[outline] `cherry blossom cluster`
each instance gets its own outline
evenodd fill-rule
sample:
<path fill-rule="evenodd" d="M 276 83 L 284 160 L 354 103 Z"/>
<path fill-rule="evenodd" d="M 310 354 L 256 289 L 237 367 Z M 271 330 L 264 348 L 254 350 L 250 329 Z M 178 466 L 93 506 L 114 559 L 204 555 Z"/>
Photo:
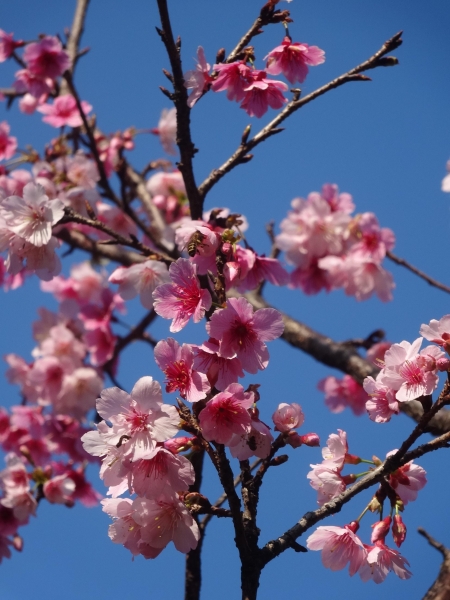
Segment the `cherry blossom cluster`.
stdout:
<path fill-rule="evenodd" d="M 391 529 L 394 542 L 399 548 L 406 538 L 406 527 L 399 512 L 403 511 L 408 502 L 416 500 L 418 492 L 426 485 L 426 473 L 423 468 L 410 461 L 390 474 L 386 481 L 379 488 L 363 513 L 358 519 L 343 527 L 331 526 L 320 526 L 307 540 L 307 547 L 312 550 L 321 550 L 323 565 L 332 570 L 341 570 L 349 563 L 350 576 L 358 573 L 363 581 L 373 580 L 376 584 L 384 581 L 389 572 L 393 572 L 401 579 L 408 579 L 412 574 L 407 568 L 408 562 L 399 552 L 386 546 L 386 537 Z M 312 471 L 307 475 L 311 485 L 318 493 L 318 503 L 322 505 L 334 499 L 359 477 L 367 473 L 342 475 L 342 470 L 346 464 L 356 465 L 362 463 L 378 465 L 382 462 L 375 457 L 370 461 L 348 453 L 347 435 L 344 431 L 338 429 L 338 434 L 330 434 L 327 445 L 322 451 L 323 459 L 322 464 L 312 465 Z M 367 511 L 380 514 L 380 520 L 372 525 L 371 545 L 364 544 L 356 534 L 360 526 L 360 520 Z M 382 519 L 383 505 L 387 499 L 390 504 L 390 515 Z M 387 458 L 398 451 L 394 450 L 387 454 Z"/>
<path fill-rule="evenodd" d="M 287 34 L 283 39 L 281 44 L 269 52 L 264 58 L 266 62 L 266 69 L 260 70 L 255 68 L 254 61 L 253 48 L 247 48 L 238 59 L 232 62 L 220 62 L 214 65 L 211 73 L 211 66 L 206 60 L 203 48 L 198 46 L 196 69 L 185 73 L 185 87 L 191 91 L 188 100 L 188 105 L 192 108 L 199 98 L 210 89 L 215 92 L 226 91 L 227 98 L 240 103 L 240 108 L 244 109 L 249 116 L 261 117 L 267 112 L 268 108 L 279 109 L 287 102 L 287 98 L 282 94 L 290 89 L 287 84 L 281 81 L 272 79 L 268 76 L 281 74 L 292 84 L 304 82 L 309 71 L 308 67 L 322 64 L 325 60 L 325 52 L 316 46 L 310 46 L 305 43 L 293 42 Z"/>
<path fill-rule="evenodd" d="M 375 294 L 383 301 L 392 300 L 393 278 L 381 265 L 386 253 L 394 247 L 395 239 L 393 232 L 387 228 L 380 228 L 377 218 L 373 213 L 363 213 L 352 216 L 355 207 L 351 196 L 346 193 L 339 193 L 337 185 L 325 184 L 321 193 L 315 192 L 310 193 L 307 199 L 297 198 L 291 202 L 292 209 L 281 223 L 281 232 L 276 238 L 276 243 L 279 249 L 285 252 L 286 260 L 296 268 L 290 275 L 290 287 L 299 288 L 306 294 L 315 294 L 323 289 L 327 291 L 343 288 L 346 294 L 353 296 L 358 300 L 364 300 Z"/>
<path fill-rule="evenodd" d="M 393 414 L 399 414 L 399 403 L 419 399 L 425 396 L 430 396 L 437 387 L 439 380 L 439 372 L 447 372 L 450 366 L 450 360 L 445 354 L 450 348 L 448 341 L 450 337 L 450 315 L 446 315 L 439 320 L 431 320 L 428 325 L 423 324 L 420 329 L 421 337 L 415 340 L 412 344 L 406 341 L 393 345 L 385 352 L 383 360 L 378 363 L 382 367 L 376 378 L 368 377 L 364 380 L 363 387 L 370 398 L 366 403 L 366 408 L 371 420 L 381 423 L 389 421 Z M 424 338 L 436 344 L 420 349 Z"/>

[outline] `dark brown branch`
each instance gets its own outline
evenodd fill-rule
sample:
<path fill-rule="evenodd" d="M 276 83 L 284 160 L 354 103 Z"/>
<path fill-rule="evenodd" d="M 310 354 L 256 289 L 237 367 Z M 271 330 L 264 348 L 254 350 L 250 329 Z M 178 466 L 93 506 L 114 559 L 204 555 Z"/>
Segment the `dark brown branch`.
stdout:
<path fill-rule="evenodd" d="M 438 542 L 422 528 L 418 528 L 418 532 L 427 540 L 430 545 L 441 553 L 443 557 L 443 561 L 437 578 L 424 597 L 423 600 L 450 600 L 450 550 L 442 544 Z"/>
<path fill-rule="evenodd" d="M 180 152 L 180 161 L 178 167 L 182 174 L 190 207 L 191 219 L 201 219 L 203 211 L 203 199 L 199 193 L 195 179 L 193 167 L 193 158 L 196 150 L 191 138 L 190 125 L 190 109 L 187 103 L 188 95 L 187 90 L 184 85 L 184 79 L 180 54 L 181 40 L 174 40 L 167 4 L 167 0 L 157 0 L 162 28 L 158 32 L 165 46 L 171 65 L 174 89 L 173 100 L 177 114 L 177 142 Z"/>
<path fill-rule="evenodd" d="M 200 526 L 200 537 L 196 548 L 187 553 L 185 567 L 185 600 L 199 600 L 202 580 L 201 559 L 201 555 L 204 538 L 204 531 Z M 189 492 L 200 492 L 203 473 L 203 469 L 205 450 L 200 450 L 193 453 L 190 459 L 194 468 L 195 478 L 194 483 L 189 488 Z M 195 516 L 197 523 L 199 525 L 199 519 Z M 209 517 L 213 516 L 210 513 Z"/>
<path fill-rule="evenodd" d="M 264 566 L 283 552 L 292 547 L 292 543 L 305 532 L 318 522 L 331 515 L 340 512 L 342 507 L 358 494 L 379 482 L 386 476 L 405 464 L 414 459 L 441 448 L 449 448 L 450 432 L 447 433 L 407 453 L 401 459 L 399 453 L 392 455 L 381 465 L 362 478 L 341 494 L 315 511 L 308 512 L 292 527 L 279 537 L 268 542 L 261 551 L 261 560 Z"/>
<path fill-rule="evenodd" d="M 405 260 L 388 251 L 386 254 L 389 259 L 396 264 L 404 267 L 416 275 L 424 280 L 430 285 L 439 289 L 447 293 L 450 293 L 450 287 L 442 283 L 427 275 L 427 274 L 415 267 Z"/>
<path fill-rule="evenodd" d="M 243 162 L 244 158 L 251 150 L 271 136 L 281 131 L 279 125 L 292 114 L 310 102 L 330 91 L 352 81 L 366 81 L 371 79 L 360 74 L 369 69 L 387 65 L 386 61 L 381 61 L 382 57 L 401 45 L 401 31 L 384 43 L 382 47 L 370 58 L 354 68 L 304 97 L 300 99 L 296 93 L 293 98 L 277 116 L 251 139 L 241 144 L 229 159 L 218 168 L 212 171 L 199 187 L 199 193 L 203 200 L 209 191 L 224 175 Z M 396 64 L 394 59 L 388 64 Z"/>
<path fill-rule="evenodd" d="M 281 312 L 285 328 L 281 338 L 292 346 L 301 350 L 324 364 L 348 374 L 361 385 L 365 377 L 370 376 L 375 377 L 379 371 L 377 367 L 360 356 L 354 348 L 345 343 L 339 342 L 321 334 L 304 324 Z M 427 425 L 426 432 L 437 436 L 450 431 L 450 410 L 440 410 Z M 413 402 L 400 403 L 400 410 L 418 422 L 423 413 L 423 408 L 419 402 Z M 254 293 L 247 293 L 246 297 L 255 309 L 272 307 L 261 297 Z"/>
<path fill-rule="evenodd" d="M 115 346 L 113 357 L 102 367 L 108 372 L 115 360 L 126 347 L 135 341 L 142 339 L 147 328 L 155 319 L 158 316 L 154 310 L 150 310 L 130 331 L 126 336 L 119 338 Z M 156 342 L 154 342 L 155 346 Z"/>

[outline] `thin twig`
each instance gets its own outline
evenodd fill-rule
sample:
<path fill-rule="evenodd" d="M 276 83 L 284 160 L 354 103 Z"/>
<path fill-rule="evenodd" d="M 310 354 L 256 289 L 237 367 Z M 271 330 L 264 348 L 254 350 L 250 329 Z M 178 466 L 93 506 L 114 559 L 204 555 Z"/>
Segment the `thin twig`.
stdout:
<path fill-rule="evenodd" d="M 180 152 L 180 161 L 178 167 L 182 174 L 190 207 L 192 220 L 202 219 L 203 207 L 203 200 L 196 185 L 193 167 L 193 158 L 196 150 L 191 138 L 190 125 L 190 109 L 187 103 L 188 94 L 185 86 L 180 53 L 181 45 L 180 38 L 175 42 L 173 35 L 167 4 L 167 0 L 157 0 L 162 28 L 158 32 L 165 46 L 171 65 L 174 89 L 173 100 L 177 114 L 177 142 Z"/>
<path fill-rule="evenodd" d="M 439 289 L 447 293 L 450 293 L 450 286 L 445 285 L 440 282 L 429 276 L 425 273 L 412 265 L 404 259 L 397 256 L 390 251 L 387 251 L 386 255 L 390 260 L 398 265 L 405 267 L 407 269 L 424 280 L 430 285 Z"/>
<path fill-rule="evenodd" d="M 79 47 L 84 28 L 87 11 L 90 0 L 77 0 L 72 26 L 67 41 L 66 50 L 71 60 L 71 66 L 69 69 L 70 73 L 73 75 L 79 56 Z M 61 87 L 61 94 L 66 93 L 65 87 L 67 82 L 63 81 Z"/>
<path fill-rule="evenodd" d="M 374 55 L 354 68 L 304 97 L 299 99 L 299 91 L 294 97 L 275 118 L 251 139 L 241 144 L 229 159 L 218 168 L 212 171 L 199 187 L 199 193 L 203 200 L 212 187 L 227 173 L 244 161 L 246 156 L 251 150 L 271 136 L 282 131 L 278 126 L 292 114 L 310 102 L 330 91 L 352 81 L 367 81 L 371 79 L 361 74 L 361 73 L 372 68 L 397 64 L 395 58 L 388 62 L 380 60 L 387 54 L 401 45 L 402 41 L 400 32 L 387 41 Z"/>

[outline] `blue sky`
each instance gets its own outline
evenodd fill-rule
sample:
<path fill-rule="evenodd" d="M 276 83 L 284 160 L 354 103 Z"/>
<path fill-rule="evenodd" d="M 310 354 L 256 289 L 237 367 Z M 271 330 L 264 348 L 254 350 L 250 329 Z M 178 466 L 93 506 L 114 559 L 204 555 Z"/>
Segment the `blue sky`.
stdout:
<path fill-rule="evenodd" d="M 250 242 L 260 253 L 270 250 L 264 224 L 284 218 L 292 198 L 320 189 L 326 181 L 353 195 L 358 212 L 375 211 L 382 225 L 393 229 L 397 237 L 396 253 L 449 284 L 447 241 L 450 233 L 449 196 L 439 191 L 450 149 L 449 2 L 438 0 L 425 4 L 416 0 L 360 0 L 303 2 L 295 0 L 289 5 L 294 21 L 290 28 L 294 40 L 317 45 L 326 51 L 326 64 L 312 69 L 302 89 L 305 94 L 366 59 L 397 31 L 404 30 L 404 44 L 396 53 L 401 65 L 369 72 L 373 83 L 351 83 L 305 107 L 287 122 L 286 131 L 256 149 L 254 160 L 223 179 L 207 197 L 206 207 L 227 206 L 248 216 Z M 28 598 L 100 600 L 142 594 L 153 600 L 171 600 L 182 596 L 184 556 L 168 547 L 156 561 L 134 560 L 125 549 L 112 544 L 107 537 L 108 518 L 97 509 L 68 508 L 41 503 L 38 516 L 24 529 L 25 551 L 2 564 L 2 597 L 8 600 Z M 158 22 L 155 3 L 138 0 L 98 2 L 92 1 L 82 45 L 91 49 L 78 66 L 76 79 L 80 95 L 94 106 L 100 128 L 109 133 L 132 125 L 142 129 L 156 126 L 161 109 L 170 105 L 157 86 L 168 84 L 160 69 L 170 67 L 154 27 Z M 382 587 L 322 569 L 319 553 L 297 554 L 288 551 L 264 570 L 259 598 L 308 596 L 312 599 L 379 596 L 421 598 L 437 574 L 440 557 L 415 531 L 419 525 L 450 546 L 449 518 L 435 509 L 450 492 L 448 478 L 441 475 L 446 453 L 418 461 L 429 472 L 429 483 L 404 513 L 409 535 L 401 550 L 410 562 L 414 577 L 405 583 L 391 574 Z M 360 303 L 337 292 L 307 298 L 297 291 L 267 288 L 267 299 L 301 321 L 338 340 L 364 336 L 381 326 L 391 341 L 414 340 L 421 324 L 448 313 L 448 297 L 397 266 L 387 264 L 397 284 L 392 303 L 384 304 L 375 299 Z M 403 415 L 384 427 L 348 414 L 330 415 L 315 385 L 332 371 L 278 341 L 271 344 L 269 369 L 247 381 L 262 383 L 261 412 L 267 421 L 279 401 L 300 402 L 306 415 L 304 431 L 318 431 L 324 443 L 328 434 L 340 427 L 348 432 L 351 453 L 381 456 L 399 445 L 413 426 Z M 262 4 L 260 0 L 217 2 L 172 0 L 173 30 L 182 36 L 182 54 L 185 70 L 193 68 L 197 45 L 202 45 L 211 64 L 220 46 L 230 50 L 255 18 Z M 304 448 L 291 452 L 288 464 L 269 472 L 262 493 L 260 511 L 261 543 L 279 535 L 316 504 L 315 494 L 305 479 L 311 463 L 320 462 L 320 450 Z M 261 120 L 251 119 L 223 94 L 207 94 L 192 112 L 192 137 L 200 151 L 195 158 L 196 177 L 199 182 L 238 146 L 243 128 L 251 122 L 254 133 L 274 115 L 272 110 Z M 33 344 L 30 327 L 39 306 L 57 307 L 49 295 L 40 295 L 38 282 L 30 279 L 24 288 L 2 295 L 0 355 L 13 351 L 29 359 Z M 230 522 L 222 520 L 210 524 L 204 548 L 204 599 L 239 598 L 239 570 Z M 71 24 L 74 2 L 55 0 L 18 0 L 0 6 L 0 27 L 28 41 L 41 32 L 55 34 Z M 0 120 L 8 120 L 21 148 L 30 143 L 39 150 L 56 132 L 41 122 L 40 115 L 26 116 L 0 105 Z M 124 354 L 119 379 L 128 388 L 143 374 L 161 378 L 148 347 L 135 345 Z M 141 135 L 131 158 L 138 168 L 163 154 L 155 137 Z M 281 42 L 282 26 L 273 26 L 255 40 L 258 67 L 266 53 Z M 358 515 L 371 495 L 368 491 L 327 523 L 340 526 Z M 2 404 L 9 406 L 19 401 L 17 390 L 1 379 Z M 196 341 L 204 338 L 202 325 L 185 329 L 178 341 Z M 213 501 L 221 492 L 211 468 L 204 493 Z M 0 65 L 0 87 L 9 86 L 15 67 Z M 168 335 L 167 322 L 157 322 L 151 332 L 159 339 Z M 127 319 L 131 323 L 143 313 L 137 302 L 131 302 Z M 368 542 L 370 518 L 363 522 L 363 536 Z M 94 468 L 90 477 L 103 492 Z"/>

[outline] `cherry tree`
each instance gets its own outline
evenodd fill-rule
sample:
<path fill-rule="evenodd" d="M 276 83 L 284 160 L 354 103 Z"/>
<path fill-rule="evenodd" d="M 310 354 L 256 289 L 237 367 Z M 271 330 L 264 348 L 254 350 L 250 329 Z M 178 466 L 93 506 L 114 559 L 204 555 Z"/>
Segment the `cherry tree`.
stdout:
<path fill-rule="evenodd" d="M 283 138 L 285 129 L 296 128 L 298 112 L 341 89 L 378 84 L 378 79 L 397 72 L 402 32 L 394 33 L 366 58 L 356 57 L 355 66 L 314 88 L 308 80 L 327 63 L 329 51 L 313 39 L 304 41 L 295 7 L 276 0 L 254 7 L 253 24 L 229 9 L 242 35 L 233 41 L 225 32 L 213 54 L 203 48 L 200 26 L 194 64 L 184 55 L 182 23 L 172 26 L 178 6 L 157 0 L 154 13 L 160 53 L 151 57 L 162 70 L 158 85 L 167 105 L 143 130 L 133 125 L 132 114 L 125 127 L 110 134 L 78 74 L 90 51 L 81 44 L 90 0 L 77 0 L 72 26 L 61 35 L 42 33 L 29 40 L 0 29 L 0 61 L 13 66 L 11 83 L 0 91 L 6 108 L 47 127 L 47 142 L 41 148 L 17 137 L 6 114 L 0 125 L 0 271 L 2 284 L 10 297 L 36 283 L 53 305 L 39 308 L 27 357 L 8 351 L 6 379 L 19 389 L 19 398 L 0 410 L 0 440 L 5 462 L 0 474 L 0 559 L 25 560 L 27 529 L 46 507 L 83 505 L 106 514 L 111 520 L 103 535 L 122 548 L 123 568 L 132 569 L 127 558 L 150 562 L 150 571 L 171 548 L 185 555 L 185 599 L 200 599 L 204 553 L 221 551 L 217 543 L 208 550 L 206 532 L 218 526 L 235 546 L 243 600 L 264 595 L 262 574 L 291 555 L 300 566 L 306 552 L 332 572 L 344 570 L 362 582 L 386 585 L 396 577 L 406 586 L 415 569 L 407 554 L 418 524 L 408 516 L 431 484 L 435 498 L 442 494 L 439 481 L 428 481 L 424 460 L 445 458 L 450 439 L 450 315 L 443 311 L 420 319 L 413 334 L 387 340 L 380 322 L 375 329 L 348 320 L 348 306 L 392 302 L 395 292 L 394 273 L 408 272 L 421 295 L 426 284 L 444 296 L 450 287 L 396 252 L 398 237 L 374 207 L 360 209 L 351 191 L 325 181 L 317 190 L 306 190 L 297 182 L 297 197 L 260 208 L 266 226 L 265 252 L 242 210 L 238 186 L 260 153 Z M 250 122 L 242 129 L 229 122 L 237 143 L 230 154 L 200 176 L 196 153 L 211 151 L 197 143 L 191 118 L 222 104 Z M 345 318 L 334 307 L 334 296 L 343 295 L 349 333 L 340 341 L 303 322 L 301 301 L 324 297 L 336 320 Z M 420 532 L 445 559 L 425 598 L 444 598 L 449 585 L 449 550 L 422 528 Z M 280 142 L 275 156 L 266 155 L 264 168 L 282 187 L 293 174 L 283 168 L 282 152 L 294 151 Z M 308 400 L 307 385 L 318 387 L 327 411 L 336 416 L 325 432 L 316 405 Z M 298 350 L 323 366 L 321 378 L 306 384 L 311 375 L 297 367 Z M 139 144 L 150 137 L 161 145 L 139 167 L 133 158 Z M 288 509 L 296 516 L 274 532 L 264 519 Z M 213 147 L 222 146 L 213 121 L 203 121 L 203 139 Z M 137 344 L 146 357 L 145 373 L 125 360 Z M 237 191 L 225 199 L 213 194 L 231 176 Z M 276 366 L 285 361 L 295 377 L 287 385 Z M 353 440 L 352 426 L 366 438 L 364 453 Z M 387 429 L 394 442 L 386 451 L 380 441 Z M 283 341 L 290 349 L 277 364 L 276 354 Z M 265 490 L 276 485 L 270 507 L 264 499 Z M 442 192 L 450 192 L 449 175 L 442 180 Z M 267 35 L 274 35 L 278 43 L 267 48 Z M 292 481 L 304 491 L 292 495 Z"/>

